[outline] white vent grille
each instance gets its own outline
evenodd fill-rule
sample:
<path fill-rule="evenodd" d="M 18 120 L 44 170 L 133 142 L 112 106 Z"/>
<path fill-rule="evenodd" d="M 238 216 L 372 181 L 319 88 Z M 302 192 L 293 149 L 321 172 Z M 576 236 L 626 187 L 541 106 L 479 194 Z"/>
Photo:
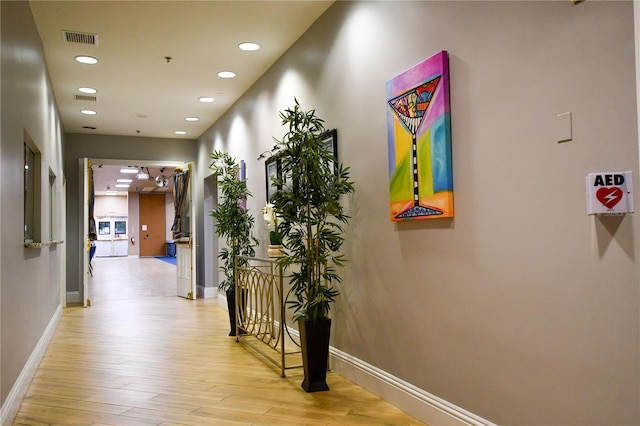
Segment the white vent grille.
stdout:
<path fill-rule="evenodd" d="M 66 42 L 72 43 L 76 43 L 94 45 L 98 45 L 98 34 L 85 33 L 72 31 L 63 31 L 63 37 Z"/>
<path fill-rule="evenodd" d="M 75 94 L 74 97 L 75 100 L 82 101 L 88 101 L 93 102 L 97 101 L 97 97 L 96 96 L 88 95 L 83 95 Z"/>

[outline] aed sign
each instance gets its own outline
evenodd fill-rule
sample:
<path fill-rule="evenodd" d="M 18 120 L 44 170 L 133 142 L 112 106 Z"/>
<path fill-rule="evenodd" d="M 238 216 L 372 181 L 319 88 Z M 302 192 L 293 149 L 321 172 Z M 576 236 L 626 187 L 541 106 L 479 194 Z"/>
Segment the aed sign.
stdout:
<path fill-rule="evenodd" d="M 633 191 L 633 179 L 631 170 L 624 172 L 598 173 L 589 173 L 586 178 L 587 202 L 587 206 L 588 214 L 625 213 L 634 212 Z"/>

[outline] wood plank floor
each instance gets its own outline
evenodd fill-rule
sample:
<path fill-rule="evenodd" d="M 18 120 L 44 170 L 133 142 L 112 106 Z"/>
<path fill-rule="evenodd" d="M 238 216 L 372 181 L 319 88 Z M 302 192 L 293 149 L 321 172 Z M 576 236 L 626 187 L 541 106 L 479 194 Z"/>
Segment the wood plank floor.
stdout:
<path fill-rule="evenodd" d="M 14 425 L 195 425 L 418 425 L 422 423 L 331 371 L 327 380 L 331 391 L 307 394 L 301 389 L 302 369 L 288 370 L 286 378 L 281 378 L 277 369 L 228 334 L 228 314 L 212 298 L 189 301 L 168 294 L 175 283 L 168 285 L 175 273 L 175 266 L 156 259 L 125 258 L 121 259 L 94 259 L 94 277 L 91 282 L 92 308 L 72 307 L 64 309 L 60 323 L 16 417 Z"/>

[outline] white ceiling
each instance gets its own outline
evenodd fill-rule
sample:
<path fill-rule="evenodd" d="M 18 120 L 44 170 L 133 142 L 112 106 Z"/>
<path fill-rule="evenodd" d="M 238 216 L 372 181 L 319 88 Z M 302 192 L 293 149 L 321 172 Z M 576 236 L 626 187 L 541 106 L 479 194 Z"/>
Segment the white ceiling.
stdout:
<path fill-rule="evenodd" d="M 167 138 L 196 139 L 218 119 L 311 25 L 334 1 L 297 1 L 29 1 L 43 45 L 48 71 L 65 132 Z M 114 189 L 116 179 L 126 177 L 120 175 L 121 163 L 114 167 L 94 165 L 95 194 L 103 194 L 108 188 Z M 62 35 L 66 31 L 97 35 L 97 45 L 67 42 Z M 138 192 L 163 191 L 152 181 L 142 182 L 134 180 L 129 190 Z M 95 100 L 76 100 L 80 87 L 96 88 Z M 100 61 L 95 65 L 84 65 L 74 61 L 77 55 L 93 56 Z M 244 41 L 261 44 L 261 49 L 251 52 L 241 51 L 237 46 Z M 238 76 L 229 80 L 217 76 L 218 71 L 234 71 Z M 215 98 L 214 102 L 205 104 L 197 100 L 204 95 Z M 97 114 L 90 117 L 79 112 L 83 109 L 95 110 Z M 186 117 L 199 117 L 198 122 L 186 122 Z M 158 176 L 159 168 L 152 168 L 152 177 Z M 187 135 L 176 135 L 174 131 L 185 131 Z"/>
<path fill-rule="evenodd" d="M 56 100 L 66 132 L 117 135 L 137 135 L 151 137 L 196 139 L 220 117 L 311 25 L 334 1 L 86 1 L 29 1 L 44 48 L 46 60 Z M 64 41 L 63 30 L 98 35 L 97 46 Z M 97 89 L 96 101 L 76 100 L 77 88 L 88 86 Z M 97 65 L 82 65 L 73 59 L 78 55 L 90 55 L 100 60 Z M 241 51 L 237 46 L 243 42 L 257 42 L 262 49 L 252 52 Z M 232 79 L 222 79 L 217 76 L 218 71 L 234 71 L 238 76 Z M 200 96 L 212 96 L 216 101 L 207 104 L 197 101 Z M 80 114 L 80 109 L 91 109 L 97 112 L 93 117 Z M 186 122 L 185 117 L 199 117 L 198 122 Z M 188 133 L 178 137 L 174 132 L 181 130 Z"/>
<path fill-rule="evenodd" d="M 175 167 L 161 166 L 119 165 L 111 165 L 98 162 L 92 165 L 94 184 L 94 191 L 96 195 L 110 195 L 106 191 L 115 191 L 119 193 L 114 195 L 124 195 L 128 192 L 151 193 L 171 193 L 173 190 L 173 178 Z M 125 168 L 131 168 L 148 175 L 147 179 L 142 176 L 138 177 L 137 174 L 125 174 L 120 171 Z M 118 179 L 132 179 L 129 188 L 119 188 L 115 186 L 118 182 Z M 167 185 L 160 185 L 155 182 L 157 177 L 166 177 Z M 164 180 L 160 178 L 160 183 Z"/>

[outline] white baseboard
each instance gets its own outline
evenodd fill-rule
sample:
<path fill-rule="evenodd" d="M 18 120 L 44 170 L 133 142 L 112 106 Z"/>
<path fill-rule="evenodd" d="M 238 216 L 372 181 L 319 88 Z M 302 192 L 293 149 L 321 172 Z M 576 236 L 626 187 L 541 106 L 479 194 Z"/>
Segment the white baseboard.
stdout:
<path fill-rule="evenodd" d="M 62 307 L 59 305 L 44 332 L 30 356 L 3 404 L 0 410 L 0 425 L 4 425 L 8 426 L 12 424 L 24 397 L 39 365 L 41 360 L 56 329 L 62 313 Z"/>
<path fill-rule="evenodd" d="M 67 305 L 70 304 L 82 303 L 83 301 L 80 295 L 80 291 L 72 291 L 70 292 L 66 292 L 66 301 Z"/>
<path fill-rule="evenodd" d="M 213 287 L 206 287 L 198 286 L 198 297 L 206 298 L 206 299 L 211 298 L 215 298 L 219 295 L 218 294 L 217 288 Z"/>
<path fill-rule="evenodd" d="M 224 309 L 228 311 L 228 308 L 226 294 L 223 292 L 218 292 L 217 298 L 218 300 L 218 305 Z"/>
<path fill-rule="evenodd" d="M 496 426 L 495 424 L 425 391 L 353 356 L 332 347 L 330 347 L 330 364 L 332 370 L 376 395 L 412 416 L 431 426 L 471 425 L 476 426 Z"/>

